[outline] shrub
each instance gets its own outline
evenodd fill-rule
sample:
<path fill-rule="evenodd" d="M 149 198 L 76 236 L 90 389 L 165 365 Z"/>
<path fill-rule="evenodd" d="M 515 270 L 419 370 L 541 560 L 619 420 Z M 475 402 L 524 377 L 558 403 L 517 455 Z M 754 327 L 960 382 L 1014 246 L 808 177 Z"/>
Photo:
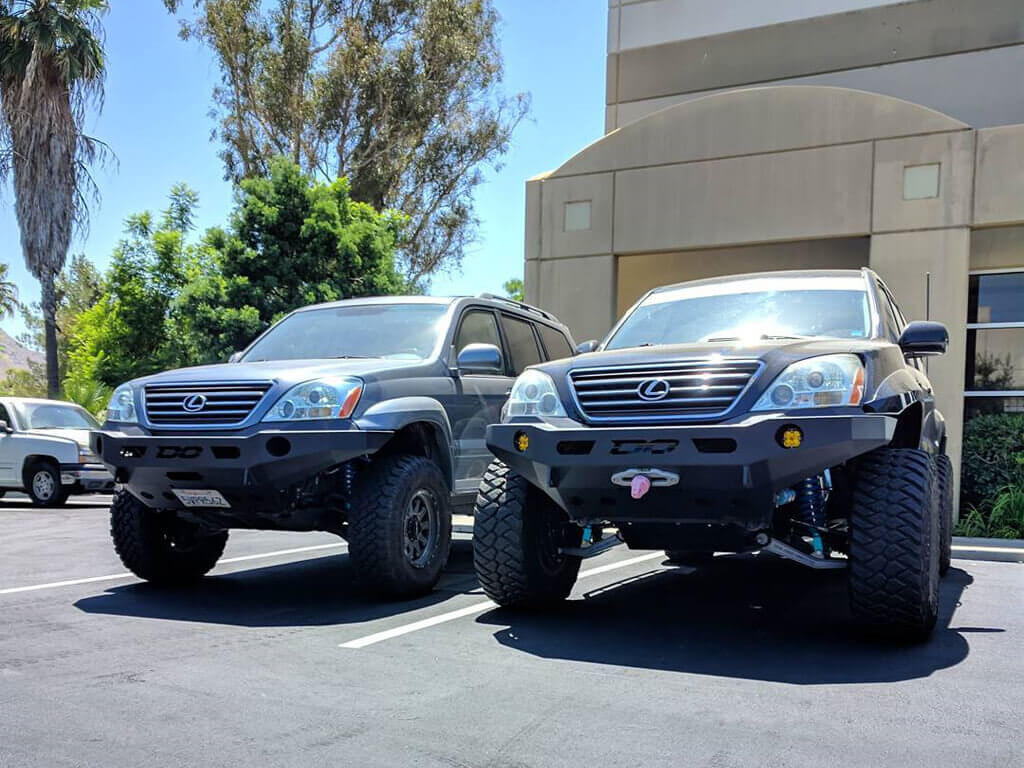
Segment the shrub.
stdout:
<path fill-rule="evenodd" d="M 1005 493 L 1007 487 L 1024 488 L 1024 414 L 994 414 L 980 416 L 966 422 L 964 430 L 961 481 L 961 508 L 977 507 L 985 511 L 991 510 L 998 497 Z"/>
<path fill-rule="evenodd" d="M 1024 538 L 1024 486 L 1006 486 L 998 495 L 988 512 L 972 507 L 957 527 L 957 534 L 961 536 L 1017 539 Z"/>

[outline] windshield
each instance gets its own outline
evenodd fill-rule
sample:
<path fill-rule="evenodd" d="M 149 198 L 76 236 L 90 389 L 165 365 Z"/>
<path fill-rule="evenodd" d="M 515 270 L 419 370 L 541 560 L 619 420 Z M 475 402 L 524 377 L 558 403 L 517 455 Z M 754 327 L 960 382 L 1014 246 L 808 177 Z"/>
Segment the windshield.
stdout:
<path fill-rule="evenodd" d="M 26 430 L 39 429 L 98 429 L 100 426 L 96 419 L 83 408 L 73 405 L 53 403 L 22 403 L 17 407 Z"/>
<path fill-rule="evenodd" d="M 868 298 L 863 280 L 859 278 L 837 279 L 760 279 L 678 288 L 652 293 L 627 317 L 605 346 L 610 349 L 651 345 L 725 342 L 729 341 L 752 342 L 764 339 L 821 337 L 844 338 L 863 338 L 871 336 L 871 317 Z"/>
<path fill-rule="evenodd" d="M 301 311 L 290 315 L 274 326 L 241 357 L 245 363 L 272 360 L 322 359 L 361 357 L 418 360 L 425 359 L 433 353 L 446 326 L 447 304 L 384 304 L 329 307 Z"/>

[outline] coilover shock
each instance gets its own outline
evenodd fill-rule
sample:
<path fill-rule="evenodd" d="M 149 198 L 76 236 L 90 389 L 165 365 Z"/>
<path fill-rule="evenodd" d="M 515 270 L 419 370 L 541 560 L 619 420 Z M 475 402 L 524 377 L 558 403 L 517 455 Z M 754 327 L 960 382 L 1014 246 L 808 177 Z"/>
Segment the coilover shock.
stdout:
<path fill-rule="evenodd" d="M 826 476 L 818 475 L 803 480 L 796 486 L 796 502 L 801 522 L 809 529 L 814 557 L 825 558 L 827 555 L 821 533 L 826 530 L 827 522 L 825 511 L 825 504 L 827 500 L 827 489 L 830 484 L 826 470 Z"/>

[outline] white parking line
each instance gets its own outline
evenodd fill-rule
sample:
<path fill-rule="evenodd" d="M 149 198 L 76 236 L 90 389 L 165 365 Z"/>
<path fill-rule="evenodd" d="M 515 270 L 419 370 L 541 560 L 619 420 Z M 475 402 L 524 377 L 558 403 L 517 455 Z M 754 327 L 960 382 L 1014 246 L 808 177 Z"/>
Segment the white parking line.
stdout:
<path fill-rule="evenodd" d="M 353 649 L 360 649 L 387 640 L 498 607 L 493 601 L 487 600 L 466 607 L 352 640 L 339 645 L 340 648 Z M 596 567 L 579 573 L 578 579 L 591 577 L 654 559 L 664 559 L 664 552 L 657 552 L 638 556 Z"/>
<path fill-rule="evenodd" d="M 15 594 L 92 583 L 136 578 L 133 573 L 125 572 L 121 573 L 54 582 L 30 586 L 0 589 L 0 595 Z M 344 548 L 348 545 L 344 542 L 323 544 L 234 557 L 221 559 L 217 566 L 248 561 L 323 550 Z"/>
<path fill-rule="evenodd" d="M 1024 555 L 1024 548 L 1016 547 L 981 546 L 961 545 L 952 545 L 952 550 L 957 551 L 970 551 L 1020 554 Z"/>

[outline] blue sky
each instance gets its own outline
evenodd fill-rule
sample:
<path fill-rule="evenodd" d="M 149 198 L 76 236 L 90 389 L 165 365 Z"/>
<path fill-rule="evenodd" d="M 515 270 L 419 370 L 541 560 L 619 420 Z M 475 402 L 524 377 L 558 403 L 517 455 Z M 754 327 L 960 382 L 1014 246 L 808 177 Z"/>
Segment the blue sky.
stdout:
<path fill-rule="evenodd" d="M 105 268 L 127 215 L 144 210 L 162 211 L 168 190 L 175 182 L 184 181 L 200 193 L 199 228 L 224 223 L 232 205 L 232 191 L 223 178 L 217 143 L 210 138 L 215 123 L 209 116 L 211 90 L 218 78 L 217 68 L 204 48 L 177 38 L 177 22 L 164 11 L 161 0 L 115 1 L 105 20 L 108 60 L 105 107 L 89 130 L 110 145 L 117 157 L 117 167 L 95 170 L 102 197 L 101 205 L 93 211 L 89 235 L 74 242 L 71 252 L 83 252 L 95 263 Z M 502 17 L 501 44 L 506 67 L 505 88 L 508 93 L 526 91 L 532 94 L 532 113 L 517 131 L 501 172 L 490 174 L 475 196 L 481 224 L 479 241 L 468 250 L 461 272 L 436 276 L 429 292 L 436 294 L 498 292 L 506 278 L 522 275 L 525 179 L 556 166 L 603 134 L 604 72 L 607 4 L 601 0 L 494 0 Z M 38 300 L 38 284 L 25 270 L 13 208 L 13 194 L 8 186 L 0 192 L 0 261 L 8 263 L 23 302 Z M 15 336 L 24 329 L 20 318 L 5 318 L 0 326 Z"/>

